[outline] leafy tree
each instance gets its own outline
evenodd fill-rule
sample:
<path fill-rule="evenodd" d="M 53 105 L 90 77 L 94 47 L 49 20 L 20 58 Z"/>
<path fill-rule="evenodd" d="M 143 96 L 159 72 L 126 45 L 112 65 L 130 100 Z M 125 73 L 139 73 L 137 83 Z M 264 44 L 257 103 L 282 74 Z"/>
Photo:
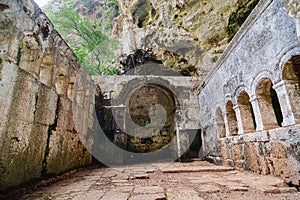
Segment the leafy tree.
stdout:
<path fill-rule="evenodd" d="M 119 12 L 119 5 L 117 0 L 108 0 L 106 4 L 106 8 L 107 8 L 104 14 L 104 20 L 105 18 L 103 25 L 104 30 L 109 31 L 111 31 L 113 27 L 113 23 L 112 22 L 114 18 L 118 16 Z"/>
<path fill-rule="evenodd" d="M 114 63 L 114 53 L 113 49 L 116 47 L 117 43 L 102 32 L 100 27 L 95 24 L 91 23 L 86 17 L 80 15 L 73 7 L 75 0 L 71 0 L 62 3 L 58 10 L 54 11 L 49 11 L 48 16 L 55 26 L 55 27 L 61 34 L 72 48 L 79 61 L 91 75 L 99 75 L 103 74 L 112 75 L 117 73 L 117 70 L 113 63 Z M 92 2 L 91 0 L 88 2 Z"/>

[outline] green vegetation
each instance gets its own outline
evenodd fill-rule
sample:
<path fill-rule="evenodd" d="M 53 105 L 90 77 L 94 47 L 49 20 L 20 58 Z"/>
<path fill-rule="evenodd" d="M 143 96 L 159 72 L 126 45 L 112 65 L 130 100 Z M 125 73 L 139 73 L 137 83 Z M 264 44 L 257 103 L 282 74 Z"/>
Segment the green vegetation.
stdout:
<path fill-rule="evenodd" d="M 112 23 L 110 28 L 102 26 L 100 22 L 96 21 L 97 22 L 93 23 L 86 17 L 78 13 L 75 8 L 79 1 L 77 0 L 63 0 L 61 6 L 56 10 L 51 10 L 47 12 L 48 16 L 55 26 L 55 28 L 64 38 L 73 50 L 79 61 L 83 65 L 87 72 L 93 75 L 114 75 L 118 73 L 114 58 L 114 50 L 117 46 L 117 42 L 105 34 L 103 30 L 112 30 Z M 94 0 L 82 0 L 81 2 L 88 7 L 86 9 L 94 9 L 95 5 L 96 5 Z M 107 4 L 110 6 L 116 6 L 117 0 L 109 0 Z M 110 23 L 112 20 L 110 18 Z"/>
<path fill-rule="evenodd" d="M 22 56 L 21 52 L 22 53 L 23 44 L 21 41 L 19 44 L 17 56 L 17 66 L 19 66 L 21 58 L 21 54 Z"/>
<path fill-rule="evenodd" d="M 227 32 L 229 36 L 229 40 L 231 40 L 235 34 L 239 29 L 247 18 L 251 12 L 255 7 L 259 1 L 260 0 L 249 0 L 241 1 L 242 0 L 238 1 L 238 7 L 236 10 L 231 12 L 228 20 L 227 31 Z"/>
<path fill-rule="evenodd" d="M 212 56 L 212 60 L 211 58 L 212 62 L 215 62 L 213 63 L 217 62 L 218 58 L 218 56 L 214 56 L 213 58 Z"/>
<path fill-rule="evenodd" d="M 239 14 L 235 12 L 231 12 L 230 14 L 228 23 L 227 28 L 227 32 L 229 33 L 230 39 L 233 37 L 240 27 L 239 23 L 239 19 L 240 15 Z"/>
<path fill-rule="evenodd" d="M 102 24 L 104 31 L 106 31 L 111 32 L 111 31 L 113 27 L 113 19 L 119 15 L 119 5 L 117 0 L 108 0 L 106 4 L 106 9 L 103 15 Z"/>

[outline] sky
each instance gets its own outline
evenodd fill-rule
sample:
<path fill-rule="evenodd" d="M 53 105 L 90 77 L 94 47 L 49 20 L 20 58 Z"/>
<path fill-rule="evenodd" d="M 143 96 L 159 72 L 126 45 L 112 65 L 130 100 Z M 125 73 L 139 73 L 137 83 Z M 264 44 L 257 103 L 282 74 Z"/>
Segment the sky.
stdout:
<path fill-rule="evenodd" d="M 33 0 L 40 6 L 38 7 L 42 7 L 47 4 L 48 0 Z"/>

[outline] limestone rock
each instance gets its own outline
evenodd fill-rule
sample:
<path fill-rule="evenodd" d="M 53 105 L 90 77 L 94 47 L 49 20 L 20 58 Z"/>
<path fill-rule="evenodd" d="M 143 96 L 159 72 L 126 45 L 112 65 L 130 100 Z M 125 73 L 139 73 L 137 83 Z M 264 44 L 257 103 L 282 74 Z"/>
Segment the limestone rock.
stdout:
<path fill-rule="evenodd" d="M 243 12 L 249 14 L 257 2 L 252 0 L 232 1 L 201 1 L 189 0 L 183 1 L 173 0 L 169 1 L 157 0 L 136 0 L 126 1 L 119 1 L 121 11 L 121 15 L 115 20 L 114 35 L 120 40 L 121 46 L 118 55 L 127 55 L 138 49 L 151 49 L 158 60 L 161 60 L 166 67 L 170 67 L 178 71 L 184 75 L 193 76 L 205 76 L 211 67 L 216 61 L 228 43 L 229 39 L 229 34 L 227 29 L 230 16 L 231 13 L 236 12 L 240 17 Z M 239 21 L 245 20 L 246 14 L 242 14 L 245 17 Z"/>

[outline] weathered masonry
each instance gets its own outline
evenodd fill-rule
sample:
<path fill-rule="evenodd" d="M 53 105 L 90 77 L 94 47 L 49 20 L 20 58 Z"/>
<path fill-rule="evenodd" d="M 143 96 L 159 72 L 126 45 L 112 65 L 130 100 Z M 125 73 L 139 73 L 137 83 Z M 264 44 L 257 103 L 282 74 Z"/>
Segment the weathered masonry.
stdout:
<path fill-rule="evenodd" d="M 126 150 L 139 153 L 144 153 L 156 151 L 171 143 L 170 155 L 165 155 L 163 159 L 173 159 L 184 154 L 189 148 L 191 143 L 195 142 L 195 148 L 190 148 L 189 156 L 198 156 L 199 150 L 201 146 L 200 131 L 200 126 L 198 116 L 199 111 L 198 100 L 195 90 L 198 85 L 198 78 L 177 76 L 123 75 L 125 76 L 109 76 L 95 77 L 94 79 L 100 88 L 103 96 L 103 101 L 96 105 L 96 109 L 102 111 L 97 115 L 103 119 L 99 119 L 102 129 L 113 143 L 115 129 L 120 129 L 127 134 L 124 144 Z M 166 116 L 162 116 L 161 110 L 166 110 Z M 160 121 L 166 119 L 165 123 L 160 126 Z M 177 146 L 180 142 L 180 147 Z"/>
<path fill-rule="evenodd" d="M 87 132 L 88 124 L 82 122 L 89 118 L 90 106 L 94 107 L 92 95 L 95 87 L 89 76 L 82 71 L 72 51 L 57 32 L 53 28 L 52 24 L 33 1 L 9 1 L 0 2 L 0 39 L 1 43 L 0 56 L 0 182 L 0 190 L 11 186 L 15 186 L 36 178 L 44 177 L 53 174 L 57 174 L 73 168 L 86 165 L 91 163 L 92 157 L 80 140 L 79 133 L 83 135 Z M 78 118 L 78 124 L 73 124 L 74 117 Z M 83 80 L 85 84 L 82 87 Z"/>
<path fill-rule="evenodd" d="M 295 22 L 299 22 L 299 18 L 295 20 L 287 15 L 283 0 L 267 0 L 260 2 L 229 45 L 224 53 L 204 82 L 205 86 L 201 90 L 199 96 L 204 142 L 203 149 L 209 159 L 216 162 L 265 174 L 272 174 L 285 178 L 288 182 L 299 186 L 300 153 L 300 50 L 300 46 Z M 299 11 L 294 16 L 299 17 Z"/>
<path fill-rule="evenodd" d="M 204 79 L 196 77 L 141 75 L 128 75 L 111 77 L 101 76 L 92 78 L 82 70 L 74 54 L 47 18 L 32 0 L 5 0 L 0 3 L 0 135 L 0 190 L 25 183 L 32 179 L 58 174 L 73 168 L 90 164 L 93 160 L 90 151 L 104 155 L 122 164 L 124 157 L 120 160 L 116 152 L 111 153 L 109 148 L 105 149 L 107 144 L 114 142 L 118 146 L 129 151 L 138 153 L 153 152 L 173 141 L 169 157 L 183 153 L 189 148 L 190 152 L 219 164 L 228 165 L 264 174 L 271 174 L 282 177 L 290 184 L 299 186 L 300 152 L 300 23 L 299 4 L 297 0 L 261 0 L 240 29 L 215 65 Z M 127 131 L 129 126 L 131 134 L 126 140 L 115 140 L 114 135 L 117 127 Z M 154 134 L 147 138 L 140 138 L 141 127 Z M 167 114 L 163 126 L 156 119 L 161 119 L 164 114 L 158 106 L 163 106 Z M 128 110 L 134 124 L 127 126 Z M 193 138 L 203 143 L 189 147 Z M 98 132 L 101 127 L 107 135 L 101 138 Z"/>

